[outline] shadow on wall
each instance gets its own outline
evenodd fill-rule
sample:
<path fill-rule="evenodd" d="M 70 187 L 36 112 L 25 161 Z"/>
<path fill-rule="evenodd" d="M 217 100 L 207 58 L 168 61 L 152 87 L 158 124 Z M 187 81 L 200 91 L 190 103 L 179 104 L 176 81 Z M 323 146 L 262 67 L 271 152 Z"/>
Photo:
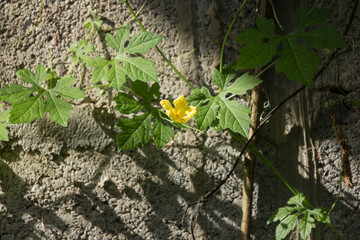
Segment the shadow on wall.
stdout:
<path fill-rule="evenodd" d="M 58 239 L 66 229 L 67 227 L 65 223 L 53 211 L 38 206 L 36 200 L 38 199 L 31 200 L 27 199 L 26 192 L 27 187 L 20 177 L 17 176 L 7 164 L 0 160 L 0 185 L 1 189 L 0 196 L 0 235 L 1 239 L 24 239 L 28 237 L 35 239 L 43 239 L 41 232 L 36 231 L 39 221 L 48 226 L 53 235 Z"/>

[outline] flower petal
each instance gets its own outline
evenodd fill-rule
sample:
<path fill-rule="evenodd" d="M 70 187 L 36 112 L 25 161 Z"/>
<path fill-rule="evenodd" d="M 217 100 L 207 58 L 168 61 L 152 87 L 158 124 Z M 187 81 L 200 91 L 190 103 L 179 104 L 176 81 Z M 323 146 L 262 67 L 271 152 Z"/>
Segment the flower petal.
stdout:
<path fill-rule="evenodd" d="M 186 109 L 186 114 L 188 118 L 189 119 L 197 113 L 197 108 L 192 106 L 189 106 L 187 110 Z"/>
<path fill-rule="evenodd" d="M 178 112 L 185 111 L 187 108 L 187 103 L 185 98 L 184 95 L 182 95 L 179 97 L 175 100 L 174 99 L 174 104 L 176 110 L 177 108 Z"/>
<path fill-rule="evenodd" d="M 173 109 L 173 107 L 170 102 L 171 101 L 166 100 L 162 100 L 161 102 L 160 100 L 160 105 L 166 110 L 168 111 Z"/>

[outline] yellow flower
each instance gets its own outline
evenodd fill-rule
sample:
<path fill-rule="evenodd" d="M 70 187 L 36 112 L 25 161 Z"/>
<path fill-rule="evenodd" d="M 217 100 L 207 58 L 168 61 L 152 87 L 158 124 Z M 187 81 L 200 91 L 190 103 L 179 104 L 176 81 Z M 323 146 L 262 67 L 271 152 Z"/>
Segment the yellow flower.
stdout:
<path fill-rule="evenodd" d="M 166 110 L 166 114 L 174 121 L 180 123 L 180 124 L 185 123 L 193 116 L 197 113 L 197 108 L 192 106 L 188 106 L 185 98 L 184 95 L 182 95 L 175 100 L 174 101 L 174 108 L 168 100 L 161 100 L 160 105 Z"/>

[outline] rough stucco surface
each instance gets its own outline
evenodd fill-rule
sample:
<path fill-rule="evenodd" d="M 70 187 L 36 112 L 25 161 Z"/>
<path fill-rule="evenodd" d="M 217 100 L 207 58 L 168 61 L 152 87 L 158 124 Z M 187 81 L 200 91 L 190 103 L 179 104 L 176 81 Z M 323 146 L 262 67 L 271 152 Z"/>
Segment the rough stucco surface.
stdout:
<path fill-rule="evenodd" d="M 112 108 L 111 98 L 114 92 L 103 96 L 95 89 L 86 92 L 88 99 L 76 102 L 67 128 L 60 127 L 46 118 L 30 123 L 10 127 L 10 142 L 0 142 L 0 239 L 190 239 L 189 227 L 179 228 L 175 222 L 180 222 L 185 204 L 193 201 L 215 185 L 228 172 L 241 148 L 229 135 L 209 131 L 206 136 L 190 130 L 185 131 L 161 150 L 150 144 L 142 149 L 118 153 L 116 149 L 116 122 L 120 117 Z M 340 96 L 331 89 L 341 89 L 349 98 L 360 99 L 359 74 L 359 18 L 357 13 L 349 36 L 353 43 L 353 51 L 343 54 L 335 64 L 315 84 L 315 88 L 299 95 L 280 110 L 261 133 L 260 147 L 266 155 L 295 187 L 307 194 L 313 203 L 330 207 L 338 194 L 338 180 L 340 157 L 339 146 L 332 128 L 329 112 L 324 106 L 322 86 L 333 97 Z M 25 67 L 33 71 L 39 63 L 48 64 L 49 58 L 59 75 L 67 73 L 70 60 L 67 52 L 70 44 L 84 38 L 87 34 L 83 25 L 91 10 L 97 9 L 104 20 L 103 28 L 117 27 L 131 18 L 130 13 L 120 1 L 71 0 L 59 1 L 46 0 L 42 12 L 43 24 L 39 25 L 39 11 L 40 1 L 0 1 L 0 73 L 1 85 L 18 82 L 14 72 Z M 239 4 L 235 1 L 204 1 L 178 0 L 168 1 L 154 0 L 147 3 L 139 15 L 147 29 L 166 36 L 159 46 L 194 86 L 209 85 L 213 68 L 218 66 L 221 43 L 226 28 L 216 15 L 220 12 L 228 26 Z M 358 108 L 337 103 L 334 108 L 352 150 L 351 165 L 354 189 L 346 188 L 331 216 L 334 226 L 349 239 L 357 239 L 360 227 L 359 210 L 360 191 L 359 142 L 360 117 Z M 235 174 L 201 210 L 195 232 L 197 239 L 239 239 L 241 212 L 242 183 L 240 174 Z M 266 225 L 267 220 L 276 208 L 285 204 L 290 194 L 271 172 L 261 164 L 256 163 L 252 239 L 274 239 L 274 225 Z M 165 98 L 191 93 L 189 89 L 155 51 L 145 55 L 156 62 L 162 93 Z M 299 86 L 281 77 L 273 78 L 270 73 L 265 77 L 270 79 L 265 86 L 273 107 Z M 343 32 L 351 9 L 352 1 L 323 1 L 322 6 L 334 9 L 332 21 Z M 78 80 L 77 86 L 85 87 L 91 85 L 91 73 L 78 65 L 74 72 Z M 95 54 L 108 57 L 112 54 L 103 48 L 105 33 L 93 35 L 91 41 L 96 45 Z M 336 239 L 335 235 L 323 225 L 313 239 Z M 225 62 L 236 60 L 236 51 L 230 45 L 225 54 Z M 244 17 L 244 21 L 236 23 L 235 34 L 244 26 L 250 25 L 253 19 Z M 254 1 L 250 1 L 245 12 L 245 16 L 254 16 Z M 30 28 L 35 29 L 17 44 L 10 53 L 9 48 Z M 59 52 L 54 43 L 55 32 L 60 36 Z M 135 21 L 129 23 L 133 33 L 140 30 Z M 131 1 L 136 12 L 141 6 L 143 1 Z M 293 239 L 300 238 L 294 232 Z"/>

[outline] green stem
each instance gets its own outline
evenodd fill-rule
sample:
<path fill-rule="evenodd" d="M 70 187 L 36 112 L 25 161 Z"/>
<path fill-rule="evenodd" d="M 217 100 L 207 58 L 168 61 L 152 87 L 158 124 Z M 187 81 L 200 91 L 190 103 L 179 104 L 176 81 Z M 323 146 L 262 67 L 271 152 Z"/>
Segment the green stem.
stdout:
<path fill-rule="evenodd" d="M 223 55 L 225 47 L 226 42 L 229 35 L 242 9 L 247 1 L 248 0 L 245 0 L 237 11 L 231 24 L 226 34 L 222 45 L 220 59 L 220 63 L 219 72 L 222 73 L 223 63 Z"/>
<path fill-rule="evenodd" d="M 167 63 L 175 72 L 193 91 L 196 88 L 181 74 L 171 62 L 157 46 L 155 46 L 155 48 L 161 56 Z M 122 0 L 126 5 L 143 31 L 146 32 L 146 30 L 139 19 L 138 18 L 136 14 L 131 7 L 127 0 Z"/>
<path fill-rule="evenodd" d="M 255 77 L 258 78 L 260 76 L 271 67 L 275 64 L 277 60 L 276 60 L 261 70 Z"/>

